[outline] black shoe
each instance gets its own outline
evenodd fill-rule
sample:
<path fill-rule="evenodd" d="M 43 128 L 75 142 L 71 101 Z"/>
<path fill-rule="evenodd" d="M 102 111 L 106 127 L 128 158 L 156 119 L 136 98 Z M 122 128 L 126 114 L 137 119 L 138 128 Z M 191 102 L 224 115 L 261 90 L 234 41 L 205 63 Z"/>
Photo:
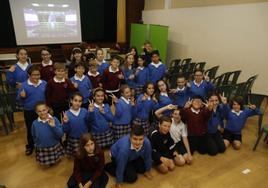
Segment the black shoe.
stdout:
<path fill-rule="evenodd" d="M 26 148 L 25 154 L 28 156 L 32 154 L 33 152 L 33 148 Z"/>

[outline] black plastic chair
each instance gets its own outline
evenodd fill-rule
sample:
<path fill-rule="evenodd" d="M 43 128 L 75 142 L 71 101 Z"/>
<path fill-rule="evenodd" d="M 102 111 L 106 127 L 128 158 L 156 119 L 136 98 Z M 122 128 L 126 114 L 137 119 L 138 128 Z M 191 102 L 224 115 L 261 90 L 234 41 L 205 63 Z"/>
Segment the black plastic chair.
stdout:
<path fill-rule="evenodd" d="M 207 62 L 199 62 L 195 64 L 194 70 L 198 69 L 202 71 L 204 71 L 204 70 L 206 63 Z"/>
<path fill-rule="evenodd" d="M 219 66 L 215 66 L 211 68 L 206 70 L 206 71 L 203 73 L 211 79 L 209 80 L 213 80 L 216 76 L 217 72 L 219 68 Z"/>
<path fill-rule="evenodd" d="M 260 134 L 259 134 L 255 144 L 253 148 L 253 151 L 255 151 L 259 143 L 259 142 L 265 132 L 265 134 L 264 143 L 265 141 L 267 145 L 268 143 L 268 125 L 265 125 L 261 130 Z"/>
<path fill-rule="evenodd" d="M 222 83 L 224 85 L 230 84 L 234 85 L 236 84 L 241 73 L 241 70 L 237 70 L 239 71 L 234 71 L 225 73 L 224 76 Z"/>

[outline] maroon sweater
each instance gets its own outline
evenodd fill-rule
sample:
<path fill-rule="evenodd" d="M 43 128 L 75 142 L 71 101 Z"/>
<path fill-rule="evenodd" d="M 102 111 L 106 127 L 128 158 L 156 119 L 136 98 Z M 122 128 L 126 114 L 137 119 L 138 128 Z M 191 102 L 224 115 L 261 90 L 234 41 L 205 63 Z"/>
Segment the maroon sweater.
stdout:
<path fill-rule="evenodd" d="M 102 79 L 100 74 L 96 76 L 89 76 L 87 73 L 87 75 L 89 78 L 91 82 L 93 89 L 99 87 L 100 87 L 101 82 L 101 78 Z"/>
<path fill-rule="evenodd" d="M 211 116 L 213 111 L 211 111 L 206 108 L 202 108 L 198 114 L 192 112 L 191 108 L 186 108 L 182 110 L 181 111 L 180 115 L 181 113 L 182 120 L 187 126 L 188 135 L 191 136 L 200 136 L 206 133 L 207 133 L 207 128 L 208 120 L 209 120 Z"/>
<path fill-rule="evenodd" d="M 105 162 L 104 155 L 103 151 L 100 151 L 99 153 L 94 156 L 88 157 L 90 156 L 87 156 L 84 158 L 83 159 L 75 158 L 74 163 L 73 174 L 75 179 L 78 183 L 79 185 L 80 181 L 83 185 L 87 182 L 83 182 L 82 179 L 82 173 L 84 172 L 88 172 L 93 174 L 91 178 L 90 176 L 90 181 L 92 182 L 96 181 L 94 180 L 99 177 L 103 173 Z"/>
<path fill-rule="evenodd" d="M 48 65 L 44 67 L 42 64 L 42 62 L 40 66 L 41 79 L 47 81 L 47 82 L 55 76 L 54 71 L 53 65 Z"/>
<path fill-rule="evenodd" d="M 65 79 L 65 82 L 58 83 L 53 80 L 55 79 L 50 79 L 47 84 L 46 93 L 46 97 L 47 105 L 51 107 L 52 104 L 60 103 L 64 103 L 68 102 L 69 98 L 69 97 L 72 93 L 76 91 L 76 89 L 72 83 L 69 79 Z"/>
<path fill-rule="evenodd" d="M 104 72 L 102 76 L 102 80 L 103 88 L 106 90 L 115 90 L 119 89 L 121 85 L 124 80 L 125 79 L 119 79 L 118 76 L 119 75 L 124 73 L 119 69 L 119 71 L 115 72 L 116 73 L 112 72 L 109 71 L 109 66 Z"/>

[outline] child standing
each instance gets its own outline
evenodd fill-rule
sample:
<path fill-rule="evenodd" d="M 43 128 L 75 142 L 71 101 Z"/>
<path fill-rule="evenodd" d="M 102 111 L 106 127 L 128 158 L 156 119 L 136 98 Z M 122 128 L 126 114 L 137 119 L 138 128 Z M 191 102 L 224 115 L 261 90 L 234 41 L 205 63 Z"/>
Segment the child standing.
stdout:
<path fill-rule="evenodd" d="M 134 89 L 135 87 L 135 81 L 134 83 L 135 75 L 135 71 L 133 67 L 134 59 L 134 55 L 130 53 L 128 54 L 127 54 L 125 58 L 125 62 L 122 70 L 123 70 L 124 75 L 126 83 L 131 89 Z"/>
<path fill-rule="evenodd" d="M 222 101 L 224 105 L 224 111 L 227 121 L 224 131 L 223 136 L 224 141 L 226 148 L 231 144 L 232 144 L 233 148 L 237 150 L 241 149 L 242 141 L 242 130 L 245 125 L 247 118 L 254 115 L 258 115 L 262 114 L 260 110 L 256 108 L 257 107 L 253 104 L 248 105 L 248 108 L 244 108 L 243 99 L 242 97 L 238 96 L 237 96 L 231 101 L 230 105 L 231 106 L 227 105 L 227 101 L 226 98 L 222 97 Z"/>
<path fill-rule="evenodd" d="M 143 127 L 145 134 L 145 135 L 149 135 L 149 134 L 152 129 L 151 124 L 150 126 L 149 119 L 150 115 L 153 110 L 155 105 L 156 105 L 157 101 L 154 96 L 154 86 L 152 82 L 148 82 L 148 83 L 144 85 L 143 92 L 137 99 L 137 113 L 136 117 L 133 121 L 133 125 L 139 125 Z"/>
<path fill-rule="evenodd" d="M 74 76 L 75 74 L 75 65 L 79 63 L 83 63 L 86 71 L 84 72 L 88 72 L 88 68 L 87 64 L 83 61 L 82 55 L 83 57 L 83 53 L 81 49 L 82 48 L 76 47 L 74 49 L 73 47 L 72 54 L 72 59 L 71 63 L 67 66 L 68 70 L 68 77 L 70 78 Z"/>
<path fill-rule="evenodd" d="M 44 102 L 40 102 L 36 104 L 36 112 L 38 115 L 38 119 L 37 119 L 33 122 L 32 129 L 32 133 L 34 141 L 36 148 L 36 160 L 42 165 L 52 165 L 58 162 L 63 155 L 64 155 L 64 151 L 62 146 L 60 143 L 63 133 L 62 127 L 59 122 L 57 118 L 51 116 L 48 112 L 48 108 Z"/>
<path fill-rule="evenodd" d="M 69 97 L 72 93 L 76 91 L 76 89 L 72 82 L 68 79 L 65 78 L 65 65 L 61 63 L 55 63 L 54 66 L 55 71 L 55 75 L 53 79 L 49 80 L 47 84 L 46 93 L 46 101 L 49 107 L 51 107 L 55 116 L 56 116 L 60 121 L 62 112 L 68 110 L 69 106 Z"/>
<path fill-rule="evenodd" d="M 139 96 L 142 92 L 142 90 L 144 86 L 149 80 L 149 72 L 148 68 L 144 66 L 145 62 L 145 60 L 144 56 L 138 56 L 138 67 L 136 68 L 135 75 L 135 90 L 136 96 Z"/>
<path fill-rule="evenodd" d="M 205 105 L 208 107 L 203 107 L 203 100 L 201 96 L 194 96 L 191 102 L 187 102 L 184 109 L 181 110 L 181 114 L 182 120 L 186 125 L 187 123 L 188 137 L 189 142 L 190 146 L 190 149 L 192 154 L 197 150 L 200 154 L 204 154 L 207 153 L 212 156 L 217 154 L 217 149 L 216 151 L 214 147 L 210 146 L 213 145 L 213 141 L 209 135 L 208 136 L 207 127 L 208 122 L 211 117 L 213 108 L 213 103 L 209 102 Z"/>
<path fill-rule="evenodd" d="M 159 80 L 163 79 L 167 71 L 166 66 L 166 65 L 161 62 L 159 57 L 159 53 L 158 50 L 154 50 L 151 54 L 151 60 L 152 62 L 148 65 L 149 73 L 149 80 L 153 82 L 154 84 Z"/>
<path fill-rule="evenodd" d="M 132 127 L 130 135 L 127 135 L 118 140 L 111 148 L 111 154 L 112 162 L 106 164 L 106 171 L 110 173 L 111 175 L 116 176 L 116 184 L 112 187 L 117 188 L 121 188 L 123 182 L 133 183 L 138 179 L 137 173 L 143 173 L 148 179 L 152 179 L 151 171 L 152 165 L 151 157 L 152 151 L 150 141 L 144 135 L 144 131 L 142 127 L 136 125 Z"/>
<path fill-rule="evenodd" d="M 96 70 L 98 69 L 97 62 L 96 60 L 91 60 L 89 63 L 89 69 L 88 74 L 87 74 L 92 84 L 92 88 L 94 89 L 98 87 L 102 87 L 101 80 L 101 76 L 99 72 Z"/>
<path fill-rule="evenodd" d="M 101 88 L 96 88 L 94 91 L 93 96 L 95 103 L 91 102 L 89 106 L 89 115 L 91 127 L 91 132 L 96 142 L 101 148 L 109 146 L 113 144 L 113 135 L 112 130 L 111 130 L 109 125 L 112 121 L 113 119 L 113 115 L 112 113 L 109 105 L 103 103 L 105 98 L 105 91 Z"/>
<path fill-rule="evenodd" d="M 42 79 L 46 81 L 47 82 L 55 76 L 53 65 L 53 63 L 51 59 L 51 50 L 48 48 L 43 48 L 41 51 L 41 55 L 42 61 L 40 66 L 41 78 Z"/>
<path fill-rule="evenodd" d="M 63 119 L 62 117 L 63 123 L 63 128 L 64 132 L 68 135 L 67 140 L 67 144 L 66 151 L 67 155 L 72 156 L 74 155 L 78 146 L 78 143 L 80 138 L 82 134 L 87 133 L 89 129 L 88 126 L 88 110 L 84 108 L 81 108 L 83 97 L 80 93 L 74 93 L 71 98 L 71 106 L 69 110 L 63 114 Z"/>
<path fill-rule="evenodd" d="M 84 64 L 80 62 L 75 65 L 75 75 L 71 78 L 69 79 L 71 80 L 73 84 L 77 86 L 78 90 L 83 97 L 83 102 L 82 107 L 87 109 L 89 104 L 88 101 L 89 99 L 92 95 L 92 86 L 91 82 L 88 77 L 84 75 L 85 69 Z"/>
<path fill-rule="evenodd" d="M 28 75 L 27 70 L 29 69 L 30 65 L 27 61 L 28 56 L 27 53 L 27 49 L 23 47 L 19 47 L 16 52 L 16 56 L 18 60 L 18 62 L 14 65 L 11 66 L 7 72 L 7 80 L 8 84 L 12 87 L 16 87 L 18 90 L 21 86 L 22 82 L 26 81 L 28 79 Z"/>
<path fill-rule="evenodd" d="M 28 70 L 29 79 L 27 81 L 23 82 L 21 87 L 18 92 L 18 100 L 22 103 L 24 111 L 24 118 L 26 126 L 27 132 L 27 140 L 28 144 L 26 146 L 26 152 L 25 150 L 26 155 L 28 155 L 32 154 L 34 147 L 34 143 L 33 138 L 31 133 L 31 129 L 33 121 L 37 119 L 37 115 L 35 111 L 35 106 L 37 102 L 41 101 L 45 102 L 45 93 L 46 85 L 47 85 L 46 81 L 40 80 L 40 70 L 39 66 L 35 65 L 32 65 Z"/>
<path fill-rule="evenodd" d="M 176 107 L 178 106 L 174 105 L 171 104 L 161 108 L 155 112 L 156 116 L 159 118 L 163 117 L 163 112 L 167 110 L 173 110 L 172 115 L 171 113 L 172 121 L 171 126 L 169 131 L 172 138 L 175 144 L 175 151 L 177 151 L 178 155 L 178 159 L 179 159 L 177 164 L 180 166 L 184 165 L 186 163 L 190 165 L 193 159 L 191 153 L 189 144 L 187 136 L 188 136 L 187 129 L 186 125 L 181 121 L 180 110 Z"/>
<path fill-rule="evenodd" d="M 81 136 L 79 145 L 78 150 L 75 156 L 73 172 L 72 176 L 69 179 L 67 184 L 69 188 L 78 188 L 76 187 L 83 188 L 88 187 L 95 188 L 105 188 L 108 182 L 108 177 L 104 171 L 105 160 L 104 156 L 104 152 L 99 148 L 97 144 L 94 140 L 92 135 L 88 133 L 86 133 Z"/>
<path fill-rule="evenodd" d="M 96 50 L 96 60 L 98 67 L 98 71 L 100 74 L 102 76 L 105 69 L 107 69 L 109 67 L 109 63 L 107 63 L 104 59 L 104 53 L 102 49 L 100 48 Z"/>
<path fill-rule="evenodd" d="M 219 104 L 219 97 L 218 95 L 214 93 L 215 94 L 211 94 L 208 99 L 213 105 L 213 112 L 212 116 L 208 122 L 208 132 L 213 141 L 211 147 L 214 147 L 217 152 L 219 153 L 223 153 L 226 149 L 221 133 L 219 129 L 223 130 L 224 126 L 224 122 L 223 121 L 224 117 L 223 106 L 222 104 Z M 223 100 L 226 100 L 224 99 L 226 98 L 222 97 Z"/>
<path fill-rule="evenodd" d="M 134 118 L 136 114 L 136 108 L 135 103 L 133 98 L 131 98 L 131 91 L 128 85 L 122 85 L 120 89 L 121 95 L 120 99 L 116 102 L 114 119 L 112 128 L 114 133 L 114 139 L 117 140 L 123 136 L 129 134 L 131 130 L 131 123 Z"/>
<path fill-rule="evenodd" d="M 119 69 L 119 65 L 120 63 L 118 58 L 117 57 L 113 57 L 111 61 L 111 65 L 106 69 L 105 70 L 102 76 L 102 83 L 106 93 L 109 94 L 108 97 L 108 102 L 110 106 L 112 103 L 112 99 L 111 95 L 115 95 L 118 99 L 120 95 L 120 87 L 121 85 L 124 81 L 124 77 L 123 72 Z"/>

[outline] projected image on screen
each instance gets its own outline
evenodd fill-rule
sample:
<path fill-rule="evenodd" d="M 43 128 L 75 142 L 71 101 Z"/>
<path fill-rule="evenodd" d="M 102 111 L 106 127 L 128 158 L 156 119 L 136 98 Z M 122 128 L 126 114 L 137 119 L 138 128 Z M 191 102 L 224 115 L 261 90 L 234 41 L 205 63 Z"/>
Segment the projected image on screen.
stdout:
<path fill-rule="evenodd" d="M 15 29 L 19 26 L 18 33 L 16 32 L 17 43 L 26 44 L 58 43 L 63 42 L 81 42 L 81 33 L 79 11 L 79 1 L 73 0 L 66 1 L 58 0 L 53 1 L 43 0 L 26 0 L 22 1 L 10 0 L 11 4 L 11 7 Z"/>

